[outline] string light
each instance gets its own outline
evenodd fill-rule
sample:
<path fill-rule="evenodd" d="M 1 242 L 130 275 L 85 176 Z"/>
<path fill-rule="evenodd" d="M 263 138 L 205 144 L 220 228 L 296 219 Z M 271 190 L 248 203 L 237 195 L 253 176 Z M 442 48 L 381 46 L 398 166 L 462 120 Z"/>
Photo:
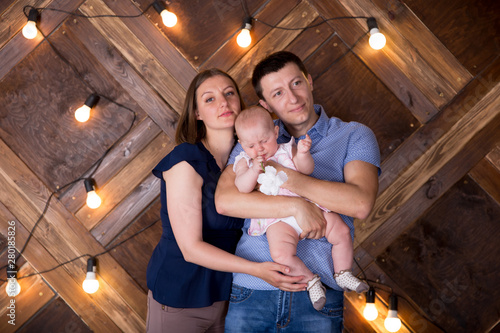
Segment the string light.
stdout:
<path fill-rule="evenodd" d="M 397 296 L 393 294 L 391 294 L 389 298 L 389 307 L 388 314 L 384 322 L 384 325 L 386 329 L 390 332 L 397 332 L 401 327 L 401 321 L 398 317 L 397 310 Z"/>
<path fill-rule="evenodd" d="M 386 43 L 386 39 L 384 35 L 379 31 L 377 23 L 375 17 L 371 17 L 367 19 L 367 23 L 369 32 L 370 33 L 369 44 L 373 49 L 378 50 L 384 47 Z"/>
<path fill-rule="evenodd" d="M 89 208 L 94 209 L 98 208 L 101 204 L 102 201 L 95 191 L 95 182 L 92 178 L 88 178 L 84 180 L 84 185 L 87 192 L 87 196 L 86 203 Z"/>
<path fill-rule="evenodd" d="M 250 31 L 252 27 L 252 19 L 251 17 L 247 17 L 244 22 L 243 25 L 241 32 L 238 34 L 237 39 L 237 43 L 240 47 L 244 48 L 248 47 L 251 43 L 251 38 Z"/>
<path fill-rule="evenodd" d="M 97 103 L 100 97 L 96 94 L 91 94 L 86 100 L 84 104 L 79 108 L 75 111 L 75 116 L 76 120 L 80 122 L 87 122 L 90 116 L 90 111 Z"/>
<path fill-rule="evenodd" d="M 166 5 L 159 1 L 155 1 L 153 4 L 153 8 L 159 13 L 162 18 L 163 24 L 168 27 L 173 27 L 176 25 L 177 21 L 177 16 L 173 13 L 169 11 Z"/>
<path fill-rule="evenodd" d="M 29 12 L 28 16 L 28 20 L 25 26 L 23 27 L 22 32 L 23 36 L 27 39 L 34 39 L 38 34 L 38 30 L 36 24 L 37 21 L 39 17 L 39 13 L 37 9 L 32 8 Z"/>
<path fill-rule="evenodd" d="M 99 282 L 96 278 L 96 263 L 97 261 L 95 257 L 92 257 L 88 259 L 87 264 L 87 270 L 86 277 L 82 284 L 82 287 L 86 293 L 92 294 L 96 292 L 99 288 Z"/>
<path fill-rule="evenodd" d="M 366 304 L 363 312 L 363 316 L 364 316 L 366 320 L 371 321 L 375 320 L 378 316 L 378 312 L 375 306 L 375 291 L 373 287 L 370 287 L 370 288 L 366 294 Z"/>
<path fill-rule="evenodd" d="M 251 42 L 250 32 L 252 20 L 259 22 L 273 28 L 287 30 L 304 30 L 316 27 L 321 25 L 327 22 L 332 20 L 355 19 L 367 19 L 368 31 L 370 35 L 369 44 L 373 49 L 378 50 L 384 47 L 386 43 L 386 39 L 384 35 L 379 31 L 377 23 L 375 17 L 355 16 L 344 16 L 342 17 L 336 17 L 325 19 L 322 22 L 304 27 L 296 28 L 282 27 L 270 24 L 255 18 L 249 17 L 245 20 L 244 25 L 240 33 L 237 38 L 237 43 L 242 47 L 247 47 Z M 247 44 L 240 44 L 239 38 L 247 38 Z M 247 11 L 244 12 L 248 15 Z"/>

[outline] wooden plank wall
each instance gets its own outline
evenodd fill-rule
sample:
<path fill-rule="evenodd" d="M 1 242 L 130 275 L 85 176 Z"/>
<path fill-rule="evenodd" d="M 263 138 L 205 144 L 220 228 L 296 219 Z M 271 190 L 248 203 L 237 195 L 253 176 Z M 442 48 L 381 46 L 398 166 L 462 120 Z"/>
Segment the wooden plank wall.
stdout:
<path fill-rule="evenodd" d="M 431 7 L 426 0 L 325 0 L 169 1 L 171 10 L 179 16 L 175 28 L 165 28 L 149 0 L 7 0 L 0 2 L 0 268 L 8 259 L 8 221 L 15 221 L 15 247 L 20 251 L 36 224 L 36 230 L 18 263 L 22 293 L 16 297 L 16 326 L 8 324 L 9 297 L 0 292 L 0 332 L 94 331 L 137 332 L 145 331 L 147 285 L 145 273 L 147 262 L 161 235 L 159 181 L 149 171 L 172 147 L 176 123 L 189 82 L 201 70 L 217 66 L 234 76 L 248 105 L 259 102 L 249 82 L 253 66 L 266 55 L 285 48 L 302 57 L 314 80 L 314 97 L 330 115 L 367 124 L 377 136 L 382 158 L 379 197 L 369 218 L 355 221 L 355 272 L 368 278 L 377 288 L 377 306 L 381 315 L 371 323 L 362 318 L 365 296 L 346 292 L 345 332 L 385 332 L 384 323 L 390 291 L 399 294 L 399 313 L 404 325 L 400 332 L 486 332 L 498 330 L 500 303 L 496 286 L 499 282 L 498 245 L 500 214 L 500 22 L 500 2 L 493 0 L 434 1 Z M 368 47 L 365 19 L 327 20 L 339 16 L 374 16 L 389 43 L 378 52 Z M 23 6 L 58 9 L 42 11 L 38 26 L 43 34 L 30 41 L 20 34 L 25 21 Z M 91 296 L 82 291 L 87 256 L 98 254 L 99 291 Z M 242 50 L 234 41 L 245 15 L 243 4 L 254 19 L 252 45 Z M 88 123 L 76 123 L 73 112 L 92 92 L 102 95 Z M 96 211 L 85 206 L 86 193 L 81 179 L 92 174 L 103 203 Z M 136 18 L 85 18 L 80 15 L 136 15 L 145 12 Z M 294 28 L 320 24 L 312 29 L 284 30 L 272 26 Z M 50 205 L 37 225 L 49 198 Z M 0 270 L 2 281 L 6 275 L 6 268 Z"/>

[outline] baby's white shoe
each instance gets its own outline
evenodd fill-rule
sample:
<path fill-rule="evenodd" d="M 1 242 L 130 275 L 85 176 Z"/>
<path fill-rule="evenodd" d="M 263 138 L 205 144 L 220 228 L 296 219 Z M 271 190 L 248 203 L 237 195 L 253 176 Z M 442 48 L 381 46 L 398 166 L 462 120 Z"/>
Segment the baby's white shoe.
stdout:
<path fill-rule="evenodd" d="M 324 306 L 326 302 L 325 289 L 320 280 L 319 276 L 315 274 L 313 278 L 307 284 L 307 290 L 309 294 L 310 299 L 314 308 L 318 311 L 322 309 Z"/>
<path fill-rule="evenodd" d="M 334 273 L 334 278 L 338 286 L 345 290 L 345 291 L 350 290 L 358 292 L 356 293 L 361 293 L 368 290 L 369 286 L 365 283 L 354 276 L 350 270 L 343 270 L 338 273 Z"/>

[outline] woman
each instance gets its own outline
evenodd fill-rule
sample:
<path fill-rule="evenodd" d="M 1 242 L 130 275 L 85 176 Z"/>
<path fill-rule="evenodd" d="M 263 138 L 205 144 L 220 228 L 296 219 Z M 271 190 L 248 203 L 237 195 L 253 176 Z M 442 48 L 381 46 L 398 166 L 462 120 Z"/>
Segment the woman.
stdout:
<path fill-rule="evenodd" d="M 234 120 L 244 105 L 236 83 L 229 75 L 217 69 L 200 72 L 193 80 L 187 92 L 183 110 L 179 120 L 176 135 L 177 146 L 154 168 L 153 173 L 161 179 L 161 214 L 163 230 L 161 239 L 154 251 L 147 268 L 148 302 L 147 332 L 223 332 L 225 315 L 231 288 L 232 272 L 239 272 L 254 275 L 277 287 L 284 283 L 292 283 L 299 280 L 295 277 L 283 276 L 290 270 L 285 266 L 270 262 L 254 263 L 233 255 L 241 233 L 242 220 L 217 214 L 215 209 L 214 194 L 218 179 L 234 144 Z"/>

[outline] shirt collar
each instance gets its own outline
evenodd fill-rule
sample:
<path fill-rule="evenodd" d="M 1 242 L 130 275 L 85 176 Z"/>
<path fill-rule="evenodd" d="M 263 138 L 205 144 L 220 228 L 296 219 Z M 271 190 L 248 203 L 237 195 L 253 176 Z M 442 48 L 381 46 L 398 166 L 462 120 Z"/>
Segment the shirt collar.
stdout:
<path fill-rule="evenodd" d="M 329 118 L 321 105 L 315 104 L 314 109 L 315 113 L 319 115 L 319 117 L 315 124 L 307 131 L 307 132 L 311 138 L 316 132 L 323 137 L 326 136 L 328 128 Z M 279 136 L 285 138 L 289 140 L 291 136 L 286 129 L 285 126 L 281 120 L 278 120 L 277 124 L 279 127 Z M 301 139 L 305 136 L 303 136 L 295 139 Z"/>

